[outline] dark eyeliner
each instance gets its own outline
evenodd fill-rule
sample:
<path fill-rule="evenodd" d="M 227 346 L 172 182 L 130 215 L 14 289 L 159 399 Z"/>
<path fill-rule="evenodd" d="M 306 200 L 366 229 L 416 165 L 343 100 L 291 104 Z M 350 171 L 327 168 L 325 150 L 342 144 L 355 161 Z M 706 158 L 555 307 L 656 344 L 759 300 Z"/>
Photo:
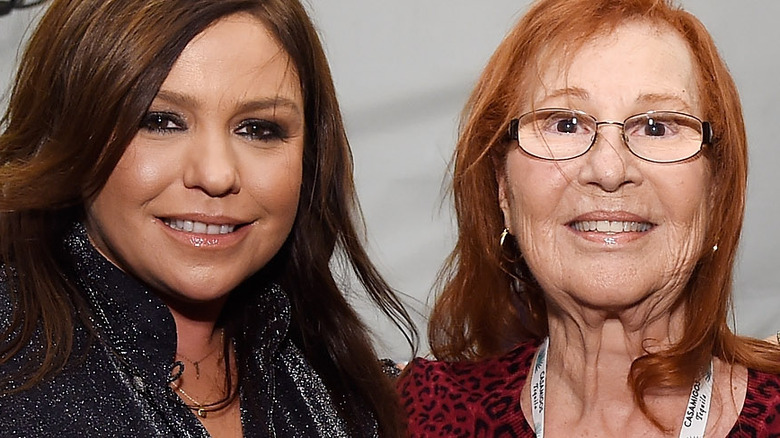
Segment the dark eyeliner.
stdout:
<path fill-rule="evenodd" d="M 247 137 L 251 140 L 264 141 L 285 140 L 288 136 L 286 130 L 280 125 L 278 123 L 263 119 L 248 119 L 241 122 L 237 127 L 236 131 L 246 130 L 246 132 L 236 132 L 240 135 Z"/>
<path fill-rule="evenodd" d="M 172 112 L 160 111 L 150 111 L 145 114 L 142 119 L 139 128 L 147 131 L 165 134 L 186 129 L 185 121 L 178 115 Z M 165 126 L 173 123 L 173 127 Z"/>

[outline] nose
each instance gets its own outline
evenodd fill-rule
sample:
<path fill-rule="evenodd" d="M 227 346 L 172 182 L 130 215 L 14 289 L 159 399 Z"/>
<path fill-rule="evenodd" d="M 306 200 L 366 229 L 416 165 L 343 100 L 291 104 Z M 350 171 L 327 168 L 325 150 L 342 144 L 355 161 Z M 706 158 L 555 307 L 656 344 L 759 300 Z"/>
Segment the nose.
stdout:
<path fill-rule="evenodd" d="M 186 166 L 183 177 L 185 188 L 199 189 L 211 197 L 222 197 L 239 192 L 240 188 L 238 161 L 231 143 L 230 135 L 219 133 L 205 133 L 197 138 L 191 148 L 187 148 Z"/>
<path fill-rule="evenodd" d="M 597 126 L 597 132 L 595 141 L 588 153 L 583 156 L 584 161 L 578 176 L 581 183 L 587 185 L 595 185 L 607 192 L 615 192 L 625 185 L 639 182 L 639 174 L 633 165 L 635 159 L 624 142 L 622 134 L 622 123 L 616 122 L 600 122 Z"/>

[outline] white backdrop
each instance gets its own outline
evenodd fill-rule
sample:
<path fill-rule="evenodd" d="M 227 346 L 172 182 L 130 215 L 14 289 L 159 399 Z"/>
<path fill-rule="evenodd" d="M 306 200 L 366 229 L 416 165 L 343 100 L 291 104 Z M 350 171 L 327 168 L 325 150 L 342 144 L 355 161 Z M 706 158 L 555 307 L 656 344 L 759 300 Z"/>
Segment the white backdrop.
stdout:
<path fill-rule="evenodd" d="M 452 245 L 454 236 L 450 203 L 445 193 L 447 165 L 456 135 L 458 115 L 477 76 L 500 39 L 527 7 L 528 0 L 395 0 L 389 3 L 372 0 L 309 0 L 309 9 L 322 35 L 347 124 L 355 160 L 358 189 L 368 229 L 368 244 L 371 254 L 392 285 L 409 295 L 409 304 L 424 335 L 431 287 L 436 273 Z M 780 68 L 780 30 L 774 18 L 780 16 L 780 1 L 685 0 L 681 3 L 700 18 L 711 31 L 740 88 L 750 141 L 750 162 L 748 206 L 735 286 L 736 328 L 739 333 L 763 337 L 780 329 L 780 265 L 775 254 L 780 247 L 780 237 L 774 232 L 773 217 L 780 217 L 778 188 L 780 165 L 780 86 L 777 79 Z M 0 17 L 0 90 L 6 91 L 17 57 L 17 52 L 26 30 L 39 12 L 39 7 Z M 402 360 L 409 354 L 398 332 L 370 311 L 363 312 L 367 323 L 375 329 L 382 353 Z"/>

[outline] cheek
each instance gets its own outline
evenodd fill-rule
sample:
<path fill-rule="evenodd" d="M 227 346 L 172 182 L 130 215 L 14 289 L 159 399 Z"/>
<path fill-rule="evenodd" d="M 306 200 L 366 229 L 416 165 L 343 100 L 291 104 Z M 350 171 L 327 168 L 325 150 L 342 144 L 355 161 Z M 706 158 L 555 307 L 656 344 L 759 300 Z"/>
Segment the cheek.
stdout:
<path fill-rule="evenodd" d="M 286 169 L 281 177 L 282 181 L 278 188 L 280 195 L 287 199 L 290 205 L 297 206 L 299 199 L 303 176 L 303 161 L 302 153 L 296 151 L 296 154 L 291 154 L 286 161 Z"/>
<path fill-rule="evenodd" d="M 671 261 L 669 262 L 679 270 L 687 272 L 700 256 L 706 236 L 710 216 L 709 197 L 709 178 L 705 171 L 695 172 L 691 171 L 686 175 L 682 175 L 676 178 L 672 176 L 666 178 L 656 186 L 660 201 L 664 208 L 667 220 L 668 230 L 666 234 L 666 246 L 663 251 Z"/>
<path fill-rule="evenodd" d="M 149 146 L 139 145 L 135 141 L 130 144 L 112 172 L 97 198 L 112 198 L 105 203 L 123 203 L 132 209 L 132 205 L 142 205 L 158 196 L 166 186 L 170 185 L 179 171 L 181 160 L 173 156 L 167 156 L 159 151 L 149 150 Z M 130 209 L 125 213 L 131 213 Z"/>
<path fill-rule="evenodd" d="M 102 253 L 116 264 L 117 261 L 110 249 L 118 245 L 122 247 L 135 244 L 135 240 L 125 241 L 126 235 L 140 235 L 143 223 L 137 220 L 144 215 L 144 206 L 159 195 L 167 184 L 170 175 L 175 173 L 175 162 L 163 158 L 151 159 L 152 155 L 144 152 L 143 148 L 131 142 L 99 193 L 86 204 L 88 233 L 93 242 Z"/>
<path fill-rule="evenodd" d="M 119 220 L 130 212 L 130 207 L 136 199 L 140 202 L 144 192 L 143 188 L 147 180 L 138 170 L 135 164 L 123 157 L 114 169 L 103 187 L 89 207 L 89 214 L 103 222 Z"/>
<path fill-rule="evenodd" d="M 548 234 L 552 228 L 559 223 L 559 219 L 564 212 L 564 199 L 570 180 L 566 175 L 564 170 L 557 163 L 534 160 L 524 156 L 515 156 L 508 159 L 507 178 L 508 196 L 510 215 L 515 229 L 513 233 L 519 237 L 525 235 L 529 238 L 535 238 L 537 233 Z"/>
<path fill-rule="evenodd" d="M 698 165 L 685 169 L 681 167 L 679 172 L 672 174 L 662 175 L 654 180 L 656 189 L 661 203 L 664 207 L 666 215 L 672 225 L 683 230 L 703 235 L 709 218 L 709 175 L 704 163 L 697 163 Z"/>
<path fill-rule="evenodd" d="M 246 186 L 251 190 L 253 200 L 266 211 L 280 215 L 286 221 L 290 215 L 294 216 L 297 211 L 302 180 L 302 154 L 296 150 L 271 159 L 266 158 L 254 160 L 254 165 L 248 166 L 243 174 L 247 176 Z"/>
<path fill-rule="evenodd" d="M 570 180 L 565 173 L 565 169 L 556 163 L 536 161 L 523 156 L 508 160 L 507 182 L 509 206 L 512 226 L 510 230 L 515 237 L 525 260 L 539 281 L 544 282 L 546 278 L 556 278 L 562 273 L 560 232 L 566 232 L 563 217 L 568 213 L 566 195 L 571 187 Z"/>

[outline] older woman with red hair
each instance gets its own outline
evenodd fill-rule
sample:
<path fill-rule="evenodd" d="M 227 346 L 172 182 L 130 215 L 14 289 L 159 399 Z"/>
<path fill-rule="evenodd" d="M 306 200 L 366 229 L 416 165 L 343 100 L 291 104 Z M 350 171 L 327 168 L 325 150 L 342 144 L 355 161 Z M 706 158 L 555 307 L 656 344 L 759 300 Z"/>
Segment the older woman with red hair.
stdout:
<path fill-rule="evenodd" d="M 436 361 L 415 360 L 400 383 L 412 436 L 673 436 L 744 437 L 780 435 L 780 350 L 769 343 L 735 335 L 726 323 L 731 302 L 733 265 L 742 224 L 746 185 L 746 137 L 737 90 L 707 31 L 697 19 L 664 0 L 542 0 L 535 3 L 499 46 L 481 77 L 469 101 L 454 159 L 454 194 L 460 235 L 443 276 L 443 287 L 430 320 L 429 339 Z"/>

